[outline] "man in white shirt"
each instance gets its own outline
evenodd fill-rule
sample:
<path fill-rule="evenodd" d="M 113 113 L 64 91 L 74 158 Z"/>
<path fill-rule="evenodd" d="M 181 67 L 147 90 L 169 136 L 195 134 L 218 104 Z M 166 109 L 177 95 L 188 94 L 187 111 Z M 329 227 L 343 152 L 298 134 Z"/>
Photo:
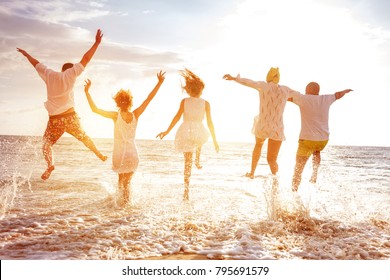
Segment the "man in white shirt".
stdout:
<path fill-rule="evenodd" d="M 349 89 L 327 95 L 319 95 L 320 87 L 318 83 L 312 82 L 306 86 L 306 95 L 298 95 L 289 99 L 289 100 L 299 106 L 301 114 L 301 129 L 299 137 L 299 144 L 296 156 L 296 163 L 292 183 L 292 190 L 297 191 L 301 181 L 302 173 L 307 161 L 312 154 L 313 156 L 313 171 L 310 182 L 315 183 L 317 179 L 318 170 L 321 159 L 320 152 L 324 149 L 328 142 L 329 138 L 329 127 L 328 123 L 329 115 L 329 110 L 334 101 L 343 97 L 344 95 L 353 90 Z"/>
<path fill-rule="evenodd" d="M 58 72 L 50 69 L 29 54 L 24 49 L 17 48 L 17 51 L 24 55 L 33 66 L 46 84 L 47 92 L 47 100 L 44 104 L 49 114 L 49 120 L 43 138 L 43 154 L 48 166 L 41 178 L 44 180 L 48 179 L 55 168 L 52 155 L 52 147 L 66 131 L 82 142 L 102 160 L 104 161 L 108 158 L 102 155 L 93 142 L 86 134 L 80 124 L 79 118 L 74 109 L 74 97 L 73 88 L 77 78 L 83 71 L 92 58 L 100 43 L 103 35 L 100 29 L 96 32 L 95 42 L 92 46 L 83 56 L 80 62 L 75 64 L 69 63 L 65 63 L 62 67 L 62 71 Z"/>

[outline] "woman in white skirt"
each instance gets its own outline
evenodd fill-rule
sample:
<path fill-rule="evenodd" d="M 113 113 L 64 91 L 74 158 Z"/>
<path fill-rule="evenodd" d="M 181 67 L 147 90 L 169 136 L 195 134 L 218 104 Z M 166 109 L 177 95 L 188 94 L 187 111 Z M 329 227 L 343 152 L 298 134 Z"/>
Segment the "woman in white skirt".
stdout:
<path fill-rule="evenodd" d="M 180 71 L 181 76 L 185 79 L 185 85 L 181 87 L 190 97 L 185 98 L 181 101 L 179 109 L 168 128 L 165 132 L 162 132 L 157 135 L 158 138 L 163 139 L 183 116 L 183 122 L 177 131 L 175 138 L 175 150 L 184 154 L 184 199 L 189 199 L 189 188 L 192 165 L 193 155 L 194 151 L 196 154 L 195 165 L 199 168 L 201 168 L 200 161 L 200 153 L 202 145 L 208 141 L 209 133 L 202 123 L 206 114 L 206 118 L 208 127 L 214 142 L 215 150 L 219 153 L 219 147 L 216 139 L 214 127 L 211 116 L 209 102 L 201 98 L 204 87 L 204 83 L 199 77 L 189 70 L 185 69 Z"/>

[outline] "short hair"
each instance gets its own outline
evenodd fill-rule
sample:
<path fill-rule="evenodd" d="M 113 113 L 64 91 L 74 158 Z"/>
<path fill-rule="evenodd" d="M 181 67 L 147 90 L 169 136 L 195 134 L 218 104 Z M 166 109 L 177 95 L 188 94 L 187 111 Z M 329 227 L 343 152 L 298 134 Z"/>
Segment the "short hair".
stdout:
<path fill-rule="evenodd" d="M 314 82 L 310 82 L 306 87 L 306 91 L 305 89 L 306 94 L 318 95 L 320 90 L 320 87 L 318 83 Z"/>
<path fill-rule="evenodd" d="M 133 97 L 130 91 L 128 90 L 126 90 L 120 89 L 113 98 L 118 108 L 123 111 L 127 111 L 131 106 L 132 108 L 133 103 L 132 101 Z"/>
<path fill-rule="evenodd" d="M 186 91 L 191 97 L 199 97 L 202 93 L 203 90 L 205 86 L 204 82 L 195 74 L 191 71 L 189 69 L 185 68 L 184 70 L 180 70 L 180 75 L 185 79 L 185 83 L 184 87 L 182 84 L 182 89 Z"/>
<path fill-rule="evenodd" d="M 62 68 L 62 72 L 66 71 L 68 69 L 73 67 L 75 65 L 72 63 L 66 63 L 64 64 L 63 64 Z"/>

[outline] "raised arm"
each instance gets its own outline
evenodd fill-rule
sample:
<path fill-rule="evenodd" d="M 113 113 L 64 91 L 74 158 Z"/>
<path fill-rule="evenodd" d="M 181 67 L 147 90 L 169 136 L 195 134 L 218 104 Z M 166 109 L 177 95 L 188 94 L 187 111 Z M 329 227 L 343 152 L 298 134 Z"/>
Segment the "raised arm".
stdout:
<path fill-rule="evenodd" d="M 239 74 L 235 77 L 234 77 L 229 74 L 225 74 L 223 77 L 223 79 L 228 80 L 232 80 L 242 85 L 250 87 L 258 90 L 260 89 L 262 84 L 266 82 L 257 81 L 255 81 L 245 78 L 241 78 Z"/>
<path fill-rule="evenodd" d="M 90 107 L 93 112 L 98 114 L 104 117 L 114 119 L 112 120 L 116 120 L 118 115 L 118 112 L 108 111 L 103 110 L 98 108 L 95 104 L 89 92 L 89 89 L 91 85 L 91 82 L 88 78 L 85 82 L 84 90 Z"/>
<path fill-rule="evenodd" d="M 19 48 L 17 48 L 17 51 L 21 53 L 21 54 L 25 56 L 35 69 L 36 65 L 40 62 L 38 60 L 33 57 L 24 50 Z"/>
<path fill-rule="evenodd" d="M 165 72 L 162 72 L 160 69 L 160 71 L 157 75 L 158 81 L 156 85 L 145 100 L 138 108 L 133 111 L 135 112 L 133 112 L 137 120 L 139 117 L 144 111 L 149 104 L 152 99 L 154 98 L 163 82 L 164 82 L 165 76 Z"/>
<path fill-rule="evenodd" d="M 89 63 L 96 51 L 101 42 L 103 35 L 100 29 L 98 29 L 95 38 L 95 42 L 92 46 L 83 56 L 80 62 L 85 68 L 88 63 Z"/>
<path fill-rule="evenodd" d="M 184 99 L 183 99 L 180 104 L 180 106 L 178 111 L 172 120 L 171 123 L 166 131 L 164 132 L 159 133 L 156 137 L 157 138 L 163 139 L 172 129 L 180 119 L 184 111 Z"/>
<path fill-rule="evenodd" d="M 351 89 L 345 89 L 347 90 L 340 91 L 335 93 L 336 99 L 336 100 L 342 98 L 345 94 L 350 92 L 354 90 Z"/>
<path fill-rule="evenodd" d="M 211 116 L 211 113 L 210 106 L 209 102 L 206 102 L 206 114 L 207 124 L 211 134 L 213 140 L 214 146 L 216 151 L 219 152 L 219 146 L 216 139 L 215 131 L 213 123 Z"/>

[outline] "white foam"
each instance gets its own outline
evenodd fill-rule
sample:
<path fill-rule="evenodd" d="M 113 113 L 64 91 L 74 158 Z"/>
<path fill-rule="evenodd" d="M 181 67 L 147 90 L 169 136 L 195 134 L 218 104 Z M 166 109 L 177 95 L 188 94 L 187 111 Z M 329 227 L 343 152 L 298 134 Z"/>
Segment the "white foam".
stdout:
<path fill-rule="evenodd" d="M 389 213 L 383 210 L 387 200 L 382 191 L 377 196 L 366 187 L 366 183 L 349 182 L 336 172 L 328 169 L 328 177 L 320 176 L 318 184 L 312 186 L 305 177 L 297 194 L 291 192 L 291 175 L 280 173 L 278 179 L 278 192 L 272 192 L 272 177 L 265 176 L 268 166 L 261 160 L 258 170 L 261 175 L 252 180 L 242 176 L 251 159 L 239 153 L 232 156 L 216 155 L 205 160 L 201 171 L 194 171 L 191 181 L 189 201 L 183 201 L 182 157 L 167 153 L 166 162 L 157 164 L 148 157 L 144 157 L 132 181 L 134 204 L 123 207 L 117 206 L 117 174 L 109 172 L 109 164 L 101 163 L 90 152 L 78 147 L 76 153 L 60 149 L 56 152 L 59 166 L 47 182 L 40 180 L 40 167 L 8 181 L 9 206 L 0 222 L 0 258 L 23 259 L 133 259 L 178 253 L 195 253 L 218 259 L 228 258 L 235 259 L 385 259 L 390 257 L 389 232 Z M 280 164 L 281 171 L 292 167 Z M 348 177 L 351 181 L 354 177 L 343 168 Z M 363 193 L 356 192 L 357 186 Z"/>

